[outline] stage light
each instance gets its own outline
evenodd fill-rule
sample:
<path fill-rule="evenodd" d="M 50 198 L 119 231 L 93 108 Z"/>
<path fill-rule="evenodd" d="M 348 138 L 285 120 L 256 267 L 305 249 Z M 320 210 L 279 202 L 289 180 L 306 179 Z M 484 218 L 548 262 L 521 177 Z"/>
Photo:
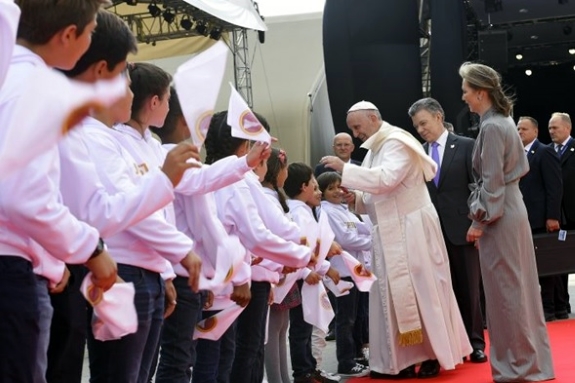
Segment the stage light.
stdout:
<path fill-rule="evenodd" d="M 517 60 L 521 60 L 523 59 L 523 55 L 521 53 L 517 53 L 515 57 L 516 57 Z"/>
<path fill-rule="evenodd" d="M 175 18 L 175 13 L 173 12 L 168 8 L 162 14 L 165 21 L 170 24 L 170 23 L 174 22 Z"/>
<path fill-rule="evenodd" d="M 569 54 L 574 55 L 575 55 L 575 48 L 571 48 L 570 50 L 569 48 Z"/>
<path fill-rule="evenodd" d="M 150 4 L 148 7 L 149 12 L 153 17 L 157 17 L 161 14 L 161 10 L 157 5 L 155 2 L 154 3 L 150 3 Z"/>
<path fill-rule="evenodd" d="M 180 26 L 184 29 L 188 31 L 192 29 L 193 23 L 189 16 L 184 16 L 186 17 L 182 18 L 180 22 Z"/>
<path fill-rule="evenodd" d="M 565 25 L 563 28 L 563 34 L 566 35 L 570 35 L 572 32 L 572 27 L 569 25 Z"/>
<path fill-rule="evenodd" d="M 216 40 L 216 41 L 220 39 L 222 34 L 222 32 L 221 27 L 215 27 L 210 31 L 209 36 L 210 38 Z"/>
<path fill-rule="evenodd" d="M 533 70 L 528 69 L 524 71 L 526 72 L 525 73 L 527 76 L 531 76 L 533 72 L 531 71 Z"/>
<path fill-rule="evenodd" d="M 196 28 L 195 28 L 198 33 L 202 35 L 207 36 L 207 26 L 204 20 L 198 20 L 196 23 Z"/>

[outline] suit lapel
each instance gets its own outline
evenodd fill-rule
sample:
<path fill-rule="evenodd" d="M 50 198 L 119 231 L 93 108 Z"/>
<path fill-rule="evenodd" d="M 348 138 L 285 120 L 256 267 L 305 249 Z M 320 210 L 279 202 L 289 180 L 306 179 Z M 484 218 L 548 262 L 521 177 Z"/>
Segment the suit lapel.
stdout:
<path fill-rule="evenodd" d="M 442 160 L 441 165 L 440 178 L 438 187 L 441 186 L 452 162 L 456 151 L 458 147 L 457 142 L 457 138 L 454 134 L 449 133 L 447 138 Z"/>
<path fill-rule="evenodd" d="M 572 139 L 574 138 L 570 138 L 567 144 L 567 149 L 566 147 L 561 157 L 561 165 L 563 165 L 567 160 L 570 157 L 574 154 L 575 150 L 575 140 Z"/>
<path fill-rule="evenodd" d="M 528 161 L 531 166 L 532 159 L 535 153 L 538 149 L 540 145 L 540 142 L 536 139 L 533 143 L 527 154 Z"/>

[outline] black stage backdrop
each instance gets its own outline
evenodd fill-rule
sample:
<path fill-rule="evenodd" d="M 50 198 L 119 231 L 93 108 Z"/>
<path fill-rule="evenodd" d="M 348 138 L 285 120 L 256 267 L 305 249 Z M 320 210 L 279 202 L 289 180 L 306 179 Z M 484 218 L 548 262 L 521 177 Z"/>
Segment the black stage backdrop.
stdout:
<path fill-rule="evenodd" d="M 467 52 L 466 31 L 466 20 L 463 1 L 459 0 L 430 0 L 432 24 L 432 31 L 430 64 L 431 76 L 431 96 L 439 101 L 445 112 L 445 120 L 452 123 L 457 133 L 467 135 L 470 122 L 468 108 L 461 99 L 461 79 L 458 74 L 459 67 L 465 61 Z"/>
<path fill-rule="evenodd" d="M 508 72 L 504 77 L 504 84 L 510 87 L 511 92 L 515 93 L 516 101 L 513 116 L 516 123 L 520 116 L 529 116 L 535 118 L 539 123 L 539 139 L 544 143 L 550 143 L 550 137 L 548 131 L 548 123 L 552 112 L 562 112 L 569 113 L 571 118 L 575 120 L 575 106 L 574 102 L 575 82 L 574 62 L 564 64 L 530 68 L 533 72 L 530 77 L 525 74 L 526 67 L 520 67 L 510 68 Z"/>
<path fill-rule="evenodd" d="M 346 113 L 350 106 L 361 100 L 371 101 L 378 107 L 384 120 L 415 133 L 407 114 L 407 108 L 422 95 L 421 68 L 419 45 L 417 0 L 326 0 L 323 18 L 323 35 L 324 57 L 329 98 L 333 120 L 336 132 L 349 132 L 346 125 Z M 360 159 L 364 154 L 356 150 L 353 158 Z M 361 144 L 356 141 L 356 148 Z"/>

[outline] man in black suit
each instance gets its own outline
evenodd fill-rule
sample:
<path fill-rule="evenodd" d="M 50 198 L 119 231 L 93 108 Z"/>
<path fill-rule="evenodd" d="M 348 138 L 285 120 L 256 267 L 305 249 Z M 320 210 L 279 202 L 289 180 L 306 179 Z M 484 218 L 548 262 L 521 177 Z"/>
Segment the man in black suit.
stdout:
<path fill-rule="evenodd" d="M 550 145 L 555 151 L 560 160 L 562 175 L 563 187 L 562 210 L 562 219 L 561 226 L 565 229 L 570 230 L 575 229 L 575 200 L 573 196 L 575 192 L 575 142 L 570 135 L 572 126 L 570 116 L 566 113 L 553 113 L 549 122 L 548 128 L 552 143 Z M 567 319 L 568 315 L 571 311 L 569 303 L 568 284 L 568 275 L 564 273 L 561 277 L 562 284 L 561 289 L 561 294 L 555 297 L 555 314 L 558 319 Z"/>
<path fill-rule="evenodd" d="M 538 123 L 534 118 L 526 116 L 519 119 L 517 126 L 529 163 L 529 172 L 520 180 L 519 184 L 528 215 L 533 234 L 558 231 L 560 227 L 562 188 L 562 177 L 559 159 L 553 148 L 540 143 L 538 139 Z M 558 316 L 564 317 L 559 306 L 556 310 L 555 295 L 561 293 L 563 284 L 560 276 L 549 276 L 539 278 L 545 321 L 554 321 Z"/>
<path fill-rule="evenodd" d="M 449 258 L 453 288 L 473 351 L 470 357 L 471 362 L 479 363 L 486 362 L 487 358 L 484 353 L 485 345 L 482 316 L 480 304 L 480 267 L 477 249 L 466 241 L 466 233 L 471 224 L 467 202 L 470 192 L 468 184 L 473 182 L 471 161 L 474 139 L 458 136 L 449 132 L 444 125 L 444 112 L 440 104 L 433 98 L 424 98 L 413 104 L 409 109 L 408 113 L 418 134 L 426 141 L 424 145 L 425 151 L 440 165 L 435 179 L 427 183 L 430 196 L 439 216 Z"/>
<path fill-rule="evenodd" d="M 333 142 L 333 151 L 335 156 L 336 156 L 346 163 L 350 162 L 357 165 L 361 165 L 362 164 L 358 161 L 351 159 L 351 155 L 355 147 L 353 143 L 352 137 L 347 133 L 339 133 L 335 135 Z M 317 177 L 324 172 L 333 171 L 333 169 L 327 168 L 322 164 L 320 162 L 315 168 L 314 173 L 315 177 Z"/>

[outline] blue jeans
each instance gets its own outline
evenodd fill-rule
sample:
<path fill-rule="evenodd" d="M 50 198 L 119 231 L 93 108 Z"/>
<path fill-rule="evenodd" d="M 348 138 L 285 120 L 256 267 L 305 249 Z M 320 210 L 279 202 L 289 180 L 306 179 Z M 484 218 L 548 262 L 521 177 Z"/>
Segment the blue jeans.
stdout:
<path fill-rule="evenodd" d="M 203 301 L 201 293 L 194 293 L 188 285 L 188 278 L 178 276 L 173 281 L 177 294 L 177 303 L 174 312 L 165 320 L 163 325 L 160 343 L 160 359 L 156 375 L 155 383 L 189 383 L 191 378 L 191 367 L 194 363 L 196 354 L 195 350 L 197 342 L 193 340 L 195 326 L 201 318 Z"/>
<path fill-rule="evenodd" d="M 358 300 L 357 315 L 354 327 L 354 338 L 356 346 L 356 357 L 364 357 L 363 349 L 365 344 L 369 344 L 369 292 L 364 292 L 358 291 Z"/>
<path fill-rule="evenodd" d="M 117 340 L 103 342 L 94 339 L 91 329 L 91 323 L 88 324 L 88 344 L 91 376 L 90 383 L 147 383 L 152 361 L 158 344 L 164 311 L 164 282 L 159 274 L 137 267 L 118 263 L 118 274 L 125 282 L 133 282 L 136 292 L 134 301 L 138 317 L 138 329 L 136 333 L 125 336 Z M 90 322 L 92 315 L 91 308 L 89 314 Z"/>
<path fill-rule="evenodd" d="M 313 326 L 305 321 L 303 317 L 303 311 L 302 304 L 290 309 L 290 323 L 289 332 L 290 352 L 293 374 L 294 379 L 313 373 L 316 369 L 316 361 L 312 355 L 311 346 L 311 338 Z M 300 290 L 302 285 L 301 279 L 298 283 Z"/>
<path fill-rule="evenodd" d="M 7 383 L 34 383 L 33 375 L 35 366 L 40 332 L 40 317 L 36 278 L 30 262 L 20 257 L 1 255 L 0 261 L 0 382 Z"/>
<path fill-rule="evenodd" d="M 196 361 L 192 373 L 192 383 L 224 383 L 229 382 L 229 376 L 233 361 L 236 331 L 234 322 L 228 329 L 219 340 L 215 341 L 204 339 L 199 339 L 196 348 Z M 219 311 L 204 311 L 201 318 L 206 318 L 216 314 Z"/>
<path fill-rule="evenodd" d="M 269 295 L 271 286 L 269 282 L 252 282 L 251 289 L 251 300 L 239 317 L 237 321 L 237 329 L 235 353 L 232 370 L 231 369 L 230 381 L 236 383 L 261 383 L 264 376 L 264 348 Z M 245 367 L 250 365 L 250 369 Z"/>
<path fill-rule="evenodd" d="M 53 312 L 48 291 L 48 287 L 49 281 L 45 278 L 40 276 L 36 276 L 36 281 L 38 296 L 38 300 L 40 316 L 40 335 L 38 345 L 36 361 L 34 368 L 34 381 L 37 383 L 46 383 L 47 358 L 47 354 L 50 338 L 50 330 Z"/>
<path fill-rule="evenodd" d="M 50 340 L 48 350 L 48 358 L 47 379 L 48 383 L 81 383 L 87 332 L 87 303 L 80 291 L 81 283 L 89 270 L 82 265 L 67 265 L 70 275 L 68 285 L 63 292 L 49 296 L 54 311 L 50 328 Z"/>
<path fill-rule="evenodd" d="M 356 346 L 354 338 L 354 327 L 357 315 L 358 299 L 358 290 L 355 286 L 349 290 L 349 294 L 342 296 L 336 298 L 338 308 L 335 319 L 336 323 L 336 354 L 338 362 L 338 372 L 345 373 L 354 367 L 356 363 L 354 359 L 356 355 Z M 347 281 L 352 281 L 352 277 L 345 277 L 341 279 Z"/>

